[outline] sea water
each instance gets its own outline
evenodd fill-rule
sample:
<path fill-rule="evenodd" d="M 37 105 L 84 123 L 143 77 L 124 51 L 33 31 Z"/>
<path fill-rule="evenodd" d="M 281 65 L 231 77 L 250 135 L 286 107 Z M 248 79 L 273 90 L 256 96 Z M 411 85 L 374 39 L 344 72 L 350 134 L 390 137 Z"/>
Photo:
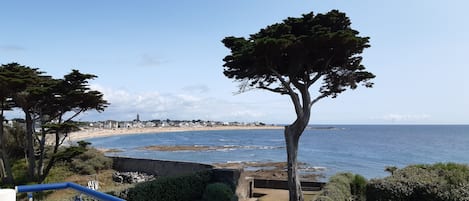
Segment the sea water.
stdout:
<path fill-rule="evenodd" d="M 332 126 L 315 126 L 305 130 L 300 140 L 298 159 L 313 169 L 325 169 L 322 173 L 329 176 L 338 172 L 351 172 L 360 174 L 368 178 L 382 177 L 389 175 L 384 170 L 386 166 L 393 166 L 402 167 L 412 164 L 446 162 L 469 163 L 469 125 L 334 125 Z M 286 154 L 283 130 L 243 130 L 199 131 L 127 135 L 90 139 L 93 146 L 97 147 L 123 150 L 110 155 L 165 160 L 187 161 L 205 163 L 244 162 L 279 162 L 286 161 Z M 143 147 L 153 145 L 214 146 L 215 150 L 201 151 L 154 151 L 142 149 Z"/>

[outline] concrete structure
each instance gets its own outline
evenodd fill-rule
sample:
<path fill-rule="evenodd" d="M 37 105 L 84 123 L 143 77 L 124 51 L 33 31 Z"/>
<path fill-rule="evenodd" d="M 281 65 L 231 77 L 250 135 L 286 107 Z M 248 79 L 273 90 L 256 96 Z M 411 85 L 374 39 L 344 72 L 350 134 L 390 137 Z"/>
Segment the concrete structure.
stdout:
<path fill-rule="evenodd" d="M 174 176 L 185 175 L 190 174 L 196 172 L 209 170 L 213 169 L 213 166 L 205 164 L 187 162 L 171 161 L 156 160 L 146 159 L 126 158 L 122 157 L 111 157 L 113 160 L 113 169 L 123 172 L 142 172 L 153 175 L 158 176 Z"/>

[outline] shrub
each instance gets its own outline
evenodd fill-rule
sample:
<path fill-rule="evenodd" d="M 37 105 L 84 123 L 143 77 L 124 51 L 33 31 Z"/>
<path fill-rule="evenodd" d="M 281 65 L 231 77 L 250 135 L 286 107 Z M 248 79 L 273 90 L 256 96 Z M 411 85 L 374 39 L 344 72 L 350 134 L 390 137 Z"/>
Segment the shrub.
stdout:
<path fill-rule="evenodd" d="M 206 201 L 230 201 L 233 199 L 234 195 L 233 191 L 231 189 L 227 184 L 221 183 L 213 183 L 206 186 L 203 196 L 203 200 Z"/>
<path fill-rule="evenodd" d="M 128 201 L 178 201 L 201 200 L 204 190 L 211 179 L 211 172 L 202 172 L 191 175 L 182 176 L 176 177 L 166 177 L 151 181 L 138 184 L 133 188 L 129 189 L 128 196 Z"/>
<path fill-rule="evenodd" d="M 340 173 L 331 177 L 328 182 L 324 188 L 322 194 L 315 200 L 320 201 L 348 201 L 352 199 L 361 201 L 365 199 L 366 185 L 367 181 L 364 177 L 360 175 L 356 175 L 349 173 Z"/>
<path fill-rule="evenodd" d="M 357 174 L 355 175 L 354 176 L 351 185 L 351 192 L 354 197 L 354 200 L 359 201 L 365 201 L 366 199 L 366 192 L 367 180 L 362 176 L 358 174 Z"/>
<path fill-rule="evenodd" d="M 381 201 L 390 200 L 411 201 L 415 200 L 450 201 L 454 201 L 469 200 L 469 167 L 465 165 L 450 163 L 445 164 L 441 163 L 431 165 L 414 165 L 395 171 L 394 174 L 383 179 L 371 180 L 367 187 L 367 199 L 371 200 Z"/>
<path fill-rule="evenodd" d="M 323 192 L 321 195 L 329 198 L 334 201 L 345 201 L 350 199 L 351 197 L 351 190 L 350 185 L 352 181 L 353 176 L 349 173 L 341 173 L 335 175 L 330 178 L 328 183 L 326 185 L 323 190 Z M 323 200 L 328 200 L 325 198 L 323 198 Z"/>
<path fill-rule="evenodd" d="M 327 196 L 322 195 L 318 196 L 315 200 L 316 201 L 335 201 L 333 200 L 329 197 Z"/>
<path fill-rule="evenodd" d="M 112 159 L 109 158 L 104 156 L 104 154 L 93 148 L 89 148 L 89 149 L 72 160 L 71 165 L 72 170 L 80 174 L 96 174 L 98 171 L 103 170 L 110 169 L 112 166 Z"/>

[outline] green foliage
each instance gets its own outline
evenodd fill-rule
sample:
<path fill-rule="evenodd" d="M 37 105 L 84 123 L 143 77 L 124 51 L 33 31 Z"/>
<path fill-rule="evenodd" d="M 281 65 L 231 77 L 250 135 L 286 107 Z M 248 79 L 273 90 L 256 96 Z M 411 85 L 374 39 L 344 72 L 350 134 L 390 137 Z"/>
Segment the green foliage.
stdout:
<path fill-rule="evenodd" d="M 231 54 L 224 58 L 224 74 L 229 78 L 245 82 L 241 89 L 248 87 L 260 88 L 283 94 L 288 94 L 292 92 L 285 84 L 292 85 L 296 88 L 309 87 L 323 77 L 323 85 L 318 89 L 321 94 L 334 97 L 348 88 L 355 89 L 362 81 L 367 88 L 372 86 L 369 80 L 375 77 L 372 73 L 367 72 L 361 63 L 362 59 L 360 55 L 364 49 L 369 47 L 369 38 L 358 36 L 359 32 L 351 28 L 351 21 L 345 14 L 337 10 L 333 10 L 324 14 L 318 14 L 308 13 L 298 18 L 289 17 L 280 23 L 274 24 L 262 29 L 248 38 L 240 37 L 227 37 L 222 40 L 225 46 L 231 50 Z M 288 83 L 283 82 L 288 79 Z"/>
<path fill-rule="evenodd" d="M 142 183 L 138 184 L 133 188 L 129 189 L 128 196 L 128 201 L 178 201 L 201 200 L 204 190 L 209 182 L 211 178 L 211 172 L 201 172 L 191 175 L 175 177 L 170 177 L 160 178 L 156 180 Z"/>
<path fill-rule="evenodd" d="M 323 191 L 322 195 L 325 196 L 329 197 L 331 200 L 336 201 L 344 201 L 349 200 L 352 196 L 351 189 L 351 185 L 353 177 L 354 176 L 350 173 L 341 173 L 331 177 L 329 181 L 324 188 Z"/>
<path fill-rule="evenodd" d="M 322 201 L 348 201 L 351 199 L 359 201 L 364 201 L 365 199 L 366 184 L 367 182 L 365 178 L 360 175 L 355 175 L 351 173 L 340 173 L 331 177 L 326 185 L 323 190 L 323 191 L 317 200 Z"/>
<path fill-rule="evenodd" d="M 27 164 L 25 159 L 20 159 L 13 162 L 12 169 L 16 184 L 24 184 L 28 181 L 27 168 Z"/>
<path fill-rule="evenodd" d="M 26 132 L 24 138 L 24 146 L 28 163 L 28 174 L 31 179 L 35 179 L 39 182 L 46 177 L 50 169 L 54 165 L 58 147 L 67 134 L 77 129 L 73 119 L 85 111 L 94 110 L 101 112 L 108 106 L 108 102 L 104 100 L 101 92 L 92 90 L 89 86 L 89 81 L 97 77 L 91 74 L 84 74 L 75 70 L 59 79 L 53 78 L 35 68 L 21 65 L 17 63 L 4 64 L 0 66 L 0 107 L 2 111 L 17 108 L 22 110 L 25 115 Z M 55 147 L 51 149 L 45 145 L 45 135 L 55 134 Z M 40 134 L 36 135 L 33 130 L 33 126 L 34 122 L 32 117 L 39 119 L 41 129 Z M 63 155 L 57 154 L 61 160 L 72 157 L 77 150 L 70 150 Z M 7 149 L 12 151 L 16 154 L 20 153 L 18 149 Z M 2 150 L 5 146 L 2 140 Z M 41 175 L 34 175 L 37 173 Z"/>
<path fill-rule="evenodd" d="M 232 201 L 234 197 L 234 194 L 230 187 L 226 184 L 222 183 L 213 183 L 206 186 L 203 196 L 203 201 Z"/>
<path fill-rule="evenodd" d="M 335 201 L 333 199 L 327 196 L 322 195 L 318 196 L 315 200 L 316 201 Z"/>
<path fill-rule="evenodd" d="M 99 171 L 101 170 L 110 169 L 112 166 L 112 159 L 105 157 L 103 153 L 93 148 L 90 148 L 83 153 L 77 156 L 72 160 L 71 165 L 72 170 L 80 174 L 95 174 Z"/>
<path fill-rule="evenodd" d="M 25 144 L 24 140 L 25 136 L 25 131 L 26 133 L 24 126 L 23 126 L 16 122 L 14 122 L 12 127 L 5 127 L 4 140 L 2 143 L 5 143 L 5 151 L 6 149 L 11 160 L 12 159 L 18 159 L 24 156 L 24 152 Z"/>
<path fill-rule="evenodd" d="M 54 166 L 51 170 L 49 174 L 44 181 L 44 183 L 57 183 L 66 181 L 66 178 L 71 176 L 75 173 L 71 171 L 68 164 L 64 163 L 58 163 L 58 165 Z"/>
<path fill-rule="evenodd" d="M 356 174 L 353 179 L 351 185 L 351 192 L 353 196 L 355 201 L 365 201 L 366 199 L 366 193 L 367 179 L 362 176 L 358 174 Z"/>
<path fill-rule="evenodd" d="M 75 157 L 80 155 L 86 152 L 87 150 L 86 148 L 79 146 L 72 146 L 68 147 L 61 149 L 60 150 L 55 156 L 56 156 L 56 160 L 59 161 L 72 162 L 72 161 Z"/>
<path fill-rule="evenodd" d="M 454 201 L 469 200 L 469 167 L 466 165 L 451 163 L 440 163 L 432 165 L 414 165 L 395 171 L 393 175 L 382 179 L 371 180 L 367 187 L 367 200 L 385 201 L 390 200 L 411 201 L 415 200 L 430 201 Z"/>

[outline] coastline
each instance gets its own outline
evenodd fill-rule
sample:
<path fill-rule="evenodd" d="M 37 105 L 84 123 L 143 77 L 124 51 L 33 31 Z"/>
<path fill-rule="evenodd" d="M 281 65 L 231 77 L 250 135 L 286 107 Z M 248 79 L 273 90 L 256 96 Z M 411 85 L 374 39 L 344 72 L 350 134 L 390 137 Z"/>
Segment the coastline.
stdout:
<path fill-rule="evenodd" d="M 215 126 L 211 127 L 205 126 L 207 127 L 159 127 L 137 128 L 129 128 L 107 129 L 82 129 L 82 130 L 70 133 L 67 140 L 70 141 L 77 141 L 89 139 L 94 138 L 116 136 L 124 135 L 143 134 L 161 133 L 172 132 L 176 132 L 199 131 L 206 131 L 229 130 L 251 130 L 274 129 L 284 129 L 284 126 Z"/>

